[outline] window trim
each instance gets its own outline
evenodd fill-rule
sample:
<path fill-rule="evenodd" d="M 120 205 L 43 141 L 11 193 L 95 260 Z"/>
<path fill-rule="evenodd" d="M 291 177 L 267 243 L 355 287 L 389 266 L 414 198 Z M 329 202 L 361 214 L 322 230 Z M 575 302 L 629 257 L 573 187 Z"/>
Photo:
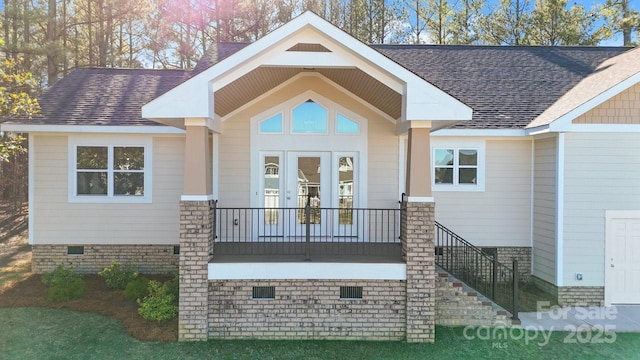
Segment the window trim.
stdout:
<path fill-rule="evenodd" d="M 432 188 L 434 192 L 441 191 L 456 191 L 485 192 L 485 178 L 486 166 L 485 162 L 486 146 L 485 141 L 477 140 L 478 141 L 461 140 L 463 141 L 448 140 L 432 139 L 431 150 L 431 178 Z M 443 184 L 435 182 L 436 156 L 436 150 L 453 149 L 455 158 L 453 168 L 454 176 L 454 184 Z M 461 184 L 456 180 L 458 178 L 457 174 L 460 168 L 459 161 L 459 150 L 477 150 L 477 179 L 476 184 Z M 468 168 L 468 166 L 464 166 L 461 168 Z"/>
<path fill-rule="evenodd" d="M 153 183 L 152 138 L 133 136 L 119 136 L 118 138 L 106 136 L 89 136 L 85 137 L 69 137 L 68 144 L 68 203 L 152 203 L 152 187 Z M 107 173 L 108 181 L 108 188 L 107 195 L 77 195 L 77 148 L 82 146 L 107 147 L 108 165 Z M 116 172 L 113 168 L 114 147 L 140 147 L 144 148 L 144 159 L 145 167 L 142 172 L 144 175 L 144 195 L 138 196 L 114 195 L 113 190 L 114 175 Z"/>

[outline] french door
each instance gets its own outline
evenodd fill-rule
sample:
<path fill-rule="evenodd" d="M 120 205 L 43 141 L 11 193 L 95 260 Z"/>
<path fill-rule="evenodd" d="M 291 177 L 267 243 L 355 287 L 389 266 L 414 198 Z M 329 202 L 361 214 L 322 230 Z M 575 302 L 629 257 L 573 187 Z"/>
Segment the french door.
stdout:
<path fill-rule="evenodd" d="M 257 228 L 259 237 L 268 237 L 285 241 L 295 241 L 309 233 L 313 236 L 314 241 L 349 241 L 348 238 L 357 236 L 355 228 L 357 214 L 352 210 L 357 202 L 357 153 L 338 153 L 327 151 L 283 151 L 281 152 L 264 152 L 260 155 L 263 172 L 259 193 L 261 207 L 265 208 L 258 220 Z"/>

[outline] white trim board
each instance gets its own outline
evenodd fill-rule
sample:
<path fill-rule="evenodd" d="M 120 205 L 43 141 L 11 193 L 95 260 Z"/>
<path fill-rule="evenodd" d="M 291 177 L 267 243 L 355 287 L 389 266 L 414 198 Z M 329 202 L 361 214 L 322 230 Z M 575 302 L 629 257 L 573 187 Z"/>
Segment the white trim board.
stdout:
<path fill-rule="evenodd" d="M 208 263 L 208 280 L 289 280 L 306 279 L 329 280 L 406 280 L 406 265 L 402 263 L 331 263 L 297 262 L 280 263 L 276 262 L 266 263 Z"/>
<path fill-rule="evenodd" d="M 10 124 L 5 123 L 0 125 L 3 131 L 10 132 L 25 132 L 34 133 L 38 132 L 57 133 L 98 133 L 102 134 L 111 133 L 120 134 L 124 133 L 129 134 L 185 134 L 185 130 L 168 126 L 110 126 L 88 125 L 46 125 L 24 124 Z"/>

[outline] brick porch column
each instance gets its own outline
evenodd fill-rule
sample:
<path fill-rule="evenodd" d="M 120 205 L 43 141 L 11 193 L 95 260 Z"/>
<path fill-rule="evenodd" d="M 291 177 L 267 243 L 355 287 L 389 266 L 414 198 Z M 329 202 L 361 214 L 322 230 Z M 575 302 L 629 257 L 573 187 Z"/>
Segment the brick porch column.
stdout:
<path fill-rule="evenodd" d="M 208 266 L 210 255 L 212 251 L 213 233 L 213 215 L 214 207 L 213 200 L 208 201 L 181 201 L 180 206 L 180 260 L 179 265 L 180 277 L 179 322 L 178 334 L 180 341 L 207 340 L 208 336 Z"/>
<path fill-rule="evenodd" d="M 403 257 L 406 264 L 406 342 L 435 342 L 435 213 L 435 206 L 431 191 L 430 138 L 430 128 L 409 128 L 407 163 L 406 186 L 407 198 L 403 200 L 403 209 L 401 217 L 401 239 L 403 251 Z"/>
<path fill-rule="evenodd" d="M 212 151 L 206 119 L 195 119 L 186 119 L 185 163 L 183 183 L 183 195 L 180 202 L 180 260 L 179 264 L 180 282 L 178 335 L 179 341 L 208 340 L 208 265 L 212 251 L 214 231 L 214 202 L 212 194 L 212 168 L 211 161 Z"/>

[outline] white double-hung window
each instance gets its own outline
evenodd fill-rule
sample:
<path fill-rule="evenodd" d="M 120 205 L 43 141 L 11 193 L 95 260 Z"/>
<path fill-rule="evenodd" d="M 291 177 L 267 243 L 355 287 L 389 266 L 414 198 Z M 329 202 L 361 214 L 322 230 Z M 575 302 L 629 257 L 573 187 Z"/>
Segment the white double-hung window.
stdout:
<path fill-rule="evenodd" d="M 69 202 L 151 202 L 151 186 L 150 155 L 151 149 L 149 141 L 111 144 L 104 142 L 79 141 L 69 145 L 70 154 Z"/>
<path fill-rule="evenodd" d="M 484 143 L 470 144 L 438 143 L 434 141 L 435 143 L 432 149 L 432 180 L 435 191 L 484 191 Z"/>

